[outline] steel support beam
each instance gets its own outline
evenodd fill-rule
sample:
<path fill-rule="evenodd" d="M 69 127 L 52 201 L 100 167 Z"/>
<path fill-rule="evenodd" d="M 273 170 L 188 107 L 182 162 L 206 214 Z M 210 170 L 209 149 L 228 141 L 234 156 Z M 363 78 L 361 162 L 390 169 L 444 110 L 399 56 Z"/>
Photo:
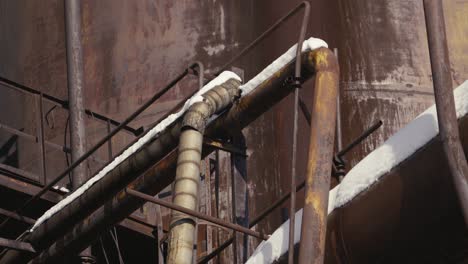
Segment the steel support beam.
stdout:
<path fill-rule="evenodd" d="M 466 226 L 468 226 L 468 167 L 463 149 L 461 145 L 454 100 L 449 58 L 445 28 L 442 0 L 424 0 L 424 7 L 432 72 L 437 113 L 440 137 L 442 141 L 446 159 L 447 159 L 453 181 L 464 217 Z"/>
<path fill-rule="evenodd" d="M 75 162 L 86 153 L 86 129 L 84 117 L 85 116 L 84 99 L 83 56 L 81 37 L 81 1 L 77 0 L 64 0 L 65 14 L 66 47 L 67 69 L 68 92 L 69 110 L 69 117 L 71 157 L 72 162 Z M 77 189 L 88 179 L 87 170 L 87 160 L 83 160 L 72 172 L 72 191 Z M 91 248 L 89 247 L 79 254 L 83 263 L 84 259 L 92 258 Z M 45 180 L 44 184 L 48 184 Z"/>

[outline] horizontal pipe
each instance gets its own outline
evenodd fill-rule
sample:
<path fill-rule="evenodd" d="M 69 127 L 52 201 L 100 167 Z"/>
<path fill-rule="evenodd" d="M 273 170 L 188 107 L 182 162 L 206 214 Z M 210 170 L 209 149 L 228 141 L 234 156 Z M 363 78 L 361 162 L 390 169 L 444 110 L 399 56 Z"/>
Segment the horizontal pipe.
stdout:
<path fill-rule="evenodd" d="M 2 215 L 7 216 L 18 221 L 20 221 L 29 224 L 34 224 L 35 220 L 25 216 L 20 215 L 10 211 L 6 210 L 2 208 L 0 208 L 0 215 Z"/>
<path fill-rule="evenodd" d="M 40 91 L 13 81 L 0 76 L 0 84 L 8 88 L 21 92 L 28 94 L 35 95 L 43 94 L 43 99 L 53 104 L 65 109 L 69 109 L 68 101 L 62 100 L 51 95 L 43 93 Z M 110 122 L 113 126 L 118 126 L 122 123 L 98 113 L 92 111 L 88 109 L 85 109 L 85 113 L 89 116 L 105 122 Z M 126 125 L 122 129 L 136 136 L 142 133 L 142 128 L 136 129 Z"/>
<path fill-rule="evenodd" d="M 268 236 L 239 225 L 228 222 L 215 217 L 210 216 L 199 212 L 194 210 L 191 210 L 181 206 L 167 202 L 161 199 L 156 198 L 128 188 L 125 190 L 128 194 L 142 199 L 149 202 L 178 211 L 191 216 L 213 223 L 217 225 L 249 235 L 263 240 L 267 240 Z"/>
<path fill-rule="evenodd" d="M 294 75 L 294 60 L 280 70 L 272 77 L 260 84 L 257 88 L 234 104 L 230 109 L 215 120 L 208 126 L 205 135 L 213 138 L 231 136 L 234 131 L 242 129 L 289 94 L 293 88 L 285 84 L 289 78 Z M 50 260 L 56 260 L 69 253 L 78 252 L 94 240 L 99 234 L 118 222 L 142 205 L 142 201 L 121 191 L 114 198 L 84 220 L 77 224 L 65 235 L 34 260 L 38 263 Z M 175 150 L 132 183 L 128 187 L 144 193 L 156 194 L 171 183 L 174 178 L 174 169 L 177 158 Z M 302 62 L 302 75 L 304 81 L 313 76 L 314 68 L 312 52 L 304 52 Z M 206 151 L 204 156 L 210 153 Z"/>

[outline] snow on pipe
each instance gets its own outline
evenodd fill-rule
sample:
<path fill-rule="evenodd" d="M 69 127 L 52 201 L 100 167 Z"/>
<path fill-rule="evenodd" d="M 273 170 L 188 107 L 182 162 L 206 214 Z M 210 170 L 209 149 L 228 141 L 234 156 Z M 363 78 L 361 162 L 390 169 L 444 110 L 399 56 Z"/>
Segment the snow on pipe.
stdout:
<path fill-rule="evenodd" d="M 234 72 L 225 71 L 206 85 L 191 98 L 187 100 L 182 109 L 176 113 L 172 114 L 163 120 L 149 131 L 148 133 L 118 156 L 110 163 L 80 187 L 58 203 L 45 212 L 36 222 L 30 230 L 31 233 L 40 225 L 48 219 L 80 196 L 87 190 L 107 175 L 110 171 L 134 153 L 138 151 L 142 146 L 150 141 L 157 136 L 184 114 L 191 105 L 202 100 L 202 94 L 231 78 L 241 80 Z M 272 76 L 283 67 L 295 59 L 296 55 L 297 44 L 296 44 L 274 61 L 257 75 L 245 84 L 239 87 L 242 92 L 241 96 L 245 96 L 254 90 L 260 84 Z M 317 38 L 310 38 L 303 42 L 302 51 L 314 50 L 320 47 L 328 47 L 326 42 Z"/>
<path fill-rule="evenodd" d="M 435 105 L 433 105 L 400 130 L 367 156 L 354 167 L 350 170 L 342 182 L 329 193 L 328 214 L 337 208 L 343 207 L 355 197 L 379 181 L 382 176 L 389 172 L 400 164 L 438 135 L 439 132 L 437 114 Z M 270 239 L 261 243 L 254 252 L 246 263 L 273 263 L 288 251 L 289 219 L 271 235 Z M 454 90 L 455 105 L 458 120 L 468 114 L 468 80 Z M 296 213 L 294 241 L 296 245 L 300 240 L 300 230 L 302 222 L 302 208 Z"/>
<path fill-rule="evenodd" d="M 295 58 L 296 46 L 293 46 L 285 53 L 277 59 L 261 72 L 247 83 L 239 88 L 243 91 L 241 97 L 246 97 L 247 101 L 242 99 L 223 118 L 215 120 L 213 118 L 208 122 L 213 124 L 208 127 L 210 131 L 210 135 L 218 135 L 226 132 L 226 127 L 235 126 L 244 127 L 285 96 L 291 92 L 287 89 L 275 89 L 279 86 L 284 85 L 284 79 L 294 73 L 292 62 Z M 83 227 L 84 221 L 75 225 L 70 233 L 73 240 L 87 241 L 91 235 L 90 233 L 96 233 L 98 229 L 97 226 L 103 226 L 115 220 L 110 219 L 117 218 L 124 212 L 133 210 L 139 206 L 140 202 L 128 197 L 124 193 L 123 196 L 112 202 L 112 209 L 108 208 L 107 214 L 102 209 L 102 207 L 91 216 L 92 220 L 92 224 L 88 224 L 84 230 Z M 48 255 L 50 257 L 57 254 L 63 254 L 63 252 L 72 251 L 80 245 L 73 245 L 61 238 L 56 244 L 64 242 L 63 246 L 59 248 L 51 246 Z M 322 40 L 314 38 L 310 38 L 304 42 L 302 51 L 307 51 L 314 50 L 321 47 L 327 47 L 327 44 Z M 155 175 L 148 175 L 148 177 L 141 177 L 137 184 L 139 186 L 153 185 L 158 183 L 152 180 Z M 313 66 L 307 58 L 303 63 L 311 70 Z M 307 74 L 306 79 L 313 73 L 306 69 Z M 304 53 L 303 56 L 309 56 L 310 53 Z M 248 96 L 255 91 L 254 96 Z M 115 213 L 109 213 L 110 210 Z"/>
<path fill-rule="evenodd" d="M 189 109 L 185 114 L 183 119 L 179 144 L 177 165 L 173 191 L 173 204 L 181 206 L 193 210 L 197 210 L 198 192 L 199 179 L 203 140 L 203 134 L 209 118 L 217 112 L 225 108 L 241 95 L 239 88 L 240 82 L 236 80 L 232 79 L 225 83 L 212 89 L 203 95 L 204 100 L 193 105 Z M 193 245 L 195 238 L 195 233 L 196 221 L 191 217 L 183 213 L 173 210 L 171 217 L 168 259 L 168 263 L 192 263 L 193 253 Z"/>

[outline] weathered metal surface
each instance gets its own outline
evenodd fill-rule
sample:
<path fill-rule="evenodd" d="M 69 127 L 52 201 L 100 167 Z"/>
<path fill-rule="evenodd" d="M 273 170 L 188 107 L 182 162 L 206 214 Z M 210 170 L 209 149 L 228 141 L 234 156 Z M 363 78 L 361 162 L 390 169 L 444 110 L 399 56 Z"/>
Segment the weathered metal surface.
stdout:
<path fill-rule="evenodd" d="M 224 63 L 224 59 L 232 54 L 300 1 L 207 1 L 200 3 L 189 1 L 83 1 L 83 34 L 85 53 L 85 80 L 87 89 L 86 107 L 123 119 L 154 92 L 152 87 L 158 87 L 174 75 L 175 71 L 195 59 L 203 60 L 209 70 Z M 433 102 L 429 62 L 421 1 L 365 1 L 324 0 L 314 1 L 308 35 L 321 37 L 333 47 L 338 47 L 342 66 L 341 75 L 343 143 L 348 144 L 376 119 L 385 121 L 383 129 L 346 157 L 353 165 L 380 143 Z M 61 98 L 66 98 L 66 76 L 63 1 L 50 0 L 46 1 L 0 1 L 0 40 L 1 74 L 23 83 L 40 88 Z M 248 147 L 247 185 L 249 189 L 249 210 L 251 215 L 289 190 L 291 129 L 289 123 L 292 100 L 284 100 L 281 104 L 257 120 L 244 131 Z M 448 42 L 454 83 L 459 84 L 467 78 L 468 61 L 466 52 L 468 20 L 466 16 L 468 6 L 465 1 L 447 0 L 444 4 Z M 247 80 L 296 41 L 296 20 L 270 39 L 249 56 L 235 65 L 245 69 Z M 1 117 L 2 122 L 16 128 L 26 127 L 26 131 L 34 135 L 34 112 L 27 108 L 34 102 L 6 92 L 0 98 L 3 107 L 18 110 L 5 112 Z M 154 121 L 161 113 L 170 108 L 186 94 L 188 85 L 183 84 L 161 104 L 134 124 L 144 125 Z M 66 116 L 62 113 L 56 115 L 55 129 L 47 129 L 46 140 L 62 143 Z M 20 168 L 29 168 L 38 175 L 37 152 L 25 149 L 19 154 Z M 57 175 L 64 167 L 63 154 L 49 150 L 51 159 L 50 174 Z M 270 232 L 284 220 L 278 210 L 257 228 Z M 105 129 L 88 121 L 89 144 L 93 144 L 106 133 Z M 299 119 L 299 147 L 308 144 L 306 120 Z M 305 172 L 306 148 L 299 148 L 298 181 Z M 117 135 L 114 147 L 116 152 L 132 139 L 128 136 Z M 301 91 L 301 99 L 310 98 L 312 92 L 307 87 Z M 99 157 L 105 161 L 108 153 L 104 151 Z M 250 251 L 256 239 L 249 239 Z M 28 144 L 20 142 L 20 149 Z"/>
<path fill-rule="evenodd" d="M 198 4 L 188 1 L 159 1 L 121 2 L 109 1 L 83 1 L 82 11 L 86 94 L 86 106 L 106 113 L 119 118 L 125 117 L 146 99 L 154 93 L 155 88 L 165 83 L 181 69 L 194 59 L 203 59 L 212 68 L 219 65 L 239 48 L 250 35 L 246 33 L 250 26 L 243 24 L 249 19 L 251 10 L 249 1 L 217 1 Z M 20 82 L 43 89 L 52 94 L 62 98 L 66 98 L 65 43 L 63 1 L 50 0 L 40 3 L 30 3 L 26 1 L 4 2 L 0 3 L 2 14 L 1 40 L 2 74 Z M 182 84 L 164 99 L 165 103 L 154 107 L 144 116 L 135 122 L 138 124 L 147 124 L 170 108 L 193 89 L 194 79 Z M 61 115 L 56 118 L 56 128 L 47 131 L 46 138 L 62 142 L 66 116 Z M 34 118 L 25 103 L 12 103 L 12 105 L 23 105 L 23 109 L 18 108 L 17 117 L 10 119 L 20 121 L 18 127 L 25 125 L 30 126 Z M 91 120 L 87 120 L 90 146 L 106 133 Z M 133 138 L 126 135 L 119 135 L 115 140 L 115 148 L 117 152 Z M 36 162 L 32 154 L 23 154 L 28 151 L 27 145 L 20 155 L 21 165 L 26 164 L 25 160 Z M 54 154 L 47 163 L 64 163 L 63 154 Z M 63 166 L 52 166 L 50 175 L 57 175 L 62 170 Z M 8 104 L 18 98 L 13 96 L 8 98 L 2 96 Z M 37 172 L 37 163 L 34 163 L 32 172 Z"/>

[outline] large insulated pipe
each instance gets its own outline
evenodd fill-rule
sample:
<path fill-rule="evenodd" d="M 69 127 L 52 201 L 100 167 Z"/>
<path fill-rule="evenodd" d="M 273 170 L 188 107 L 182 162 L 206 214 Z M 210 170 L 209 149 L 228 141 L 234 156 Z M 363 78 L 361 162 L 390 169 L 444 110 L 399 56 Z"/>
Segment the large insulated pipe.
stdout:
<path fill-rule="evenodd" d="M 80 158 L 86 151 L 86 136 L 84 115 L 85 117 L 83 78 L 83 56 L 81 38 L 81 1 L 77 0 L 64 0 L 65 13 L 66 45 L 68 96 L 69 110 L 70 141 L 71 151 L 71 159 L 73 163 Z M 75 190 L 81 186 L 87 179 L 87 162 L 85 160 L 72 171 L 72 189 Z M 87 248 L 79 255 L 83 263 L 93 263 L 95 262 L 91 252 L 91 248 Z"/>
<path fill-rule="evenodd" d="M 200 168 L 203 140 L 203 135 L 208 119 L 218 111 L 223 109 L 233 102 L 234 99 L 240 95 L 240 90 L 238 89 L 240 82 L 232 80 L 222 85 L 214 88 L 203 95 L 203 101 L 195 104 L 188 110 L 184 117 L 182 124 L 182 130 L 179 143 L 176 173 L 173 190 L 173 204 L 181 206 L 193 210 L 198 210 L 198 193 L 200 172 Z M 195 232 L 196 222 L 194 218 L 178 211 L 173 210 L 171 216 L 169 240 L 168 263 L 192 263 L 193 253 L 193 245 L 195 238 Z"/>
<path fill-rule="evenodd" d="M 257 86 L 253 91 L 236 102 L 228 111 L 208 125 L 205 134 L 209 137 L 226 137 L 235 130 L 242 129 L 288 95 L 294 88 L 286 84 L 290 76 L 294 76 L 294 60 L 281 69 L 274 75 Z M 77 252 L 86 247 L 103 232 L 123 219 L 144 204 L 142 200 L 127 194 L 125 191 L 120 191 L 114 198 L 85 219 L 72 227 L 70 231 L 64 235 L 35 259 L 36 263 L 58 260 L 63 256 Z M 176 152 L 172 152 L 127 187 L 140 192 L 155 195 L 170 184 L 174 179 L 174 171 L 177 158 Z M 304 82 L 312 77 L 314 72 L 313 56 L 318 53 L 304 52 L 302 60 L 303 69 L 302 76 Z M 0 263 L 15 263 L 16 257 L 1 258 Z M 210 150 L 206 148 L 203 155 L 209 154 Z"/>
<path fill-rule="evenodd" d="M 315 51 L 313 56 L 316 73 L 313 106 L 311 113 L 311 127 L 305 190 L 305 198 L 303 210 L 301 233 L 301 241 L 299 249 L 299 263 L 304 263 L 322 264 L 324 259 L 326 232 L 328 202 L 333 155 L 336 118 L 336 100 L 338 91 L 339 69 L 338 63 L 336 58 L 332 51 L 323 48 Z"/>
<path fill-rule="evenodd" d="M 449 59 L 446 36 L 442 0 L 424 0 L 424 7 L 431 64 L 437 113 L 438 119 L 439 130 L 446 158 L 448 162 L 453 181 L 464 217 L 466 226 L 468 226 L 468 167 L 460 139 L 454 101 Z"/>

